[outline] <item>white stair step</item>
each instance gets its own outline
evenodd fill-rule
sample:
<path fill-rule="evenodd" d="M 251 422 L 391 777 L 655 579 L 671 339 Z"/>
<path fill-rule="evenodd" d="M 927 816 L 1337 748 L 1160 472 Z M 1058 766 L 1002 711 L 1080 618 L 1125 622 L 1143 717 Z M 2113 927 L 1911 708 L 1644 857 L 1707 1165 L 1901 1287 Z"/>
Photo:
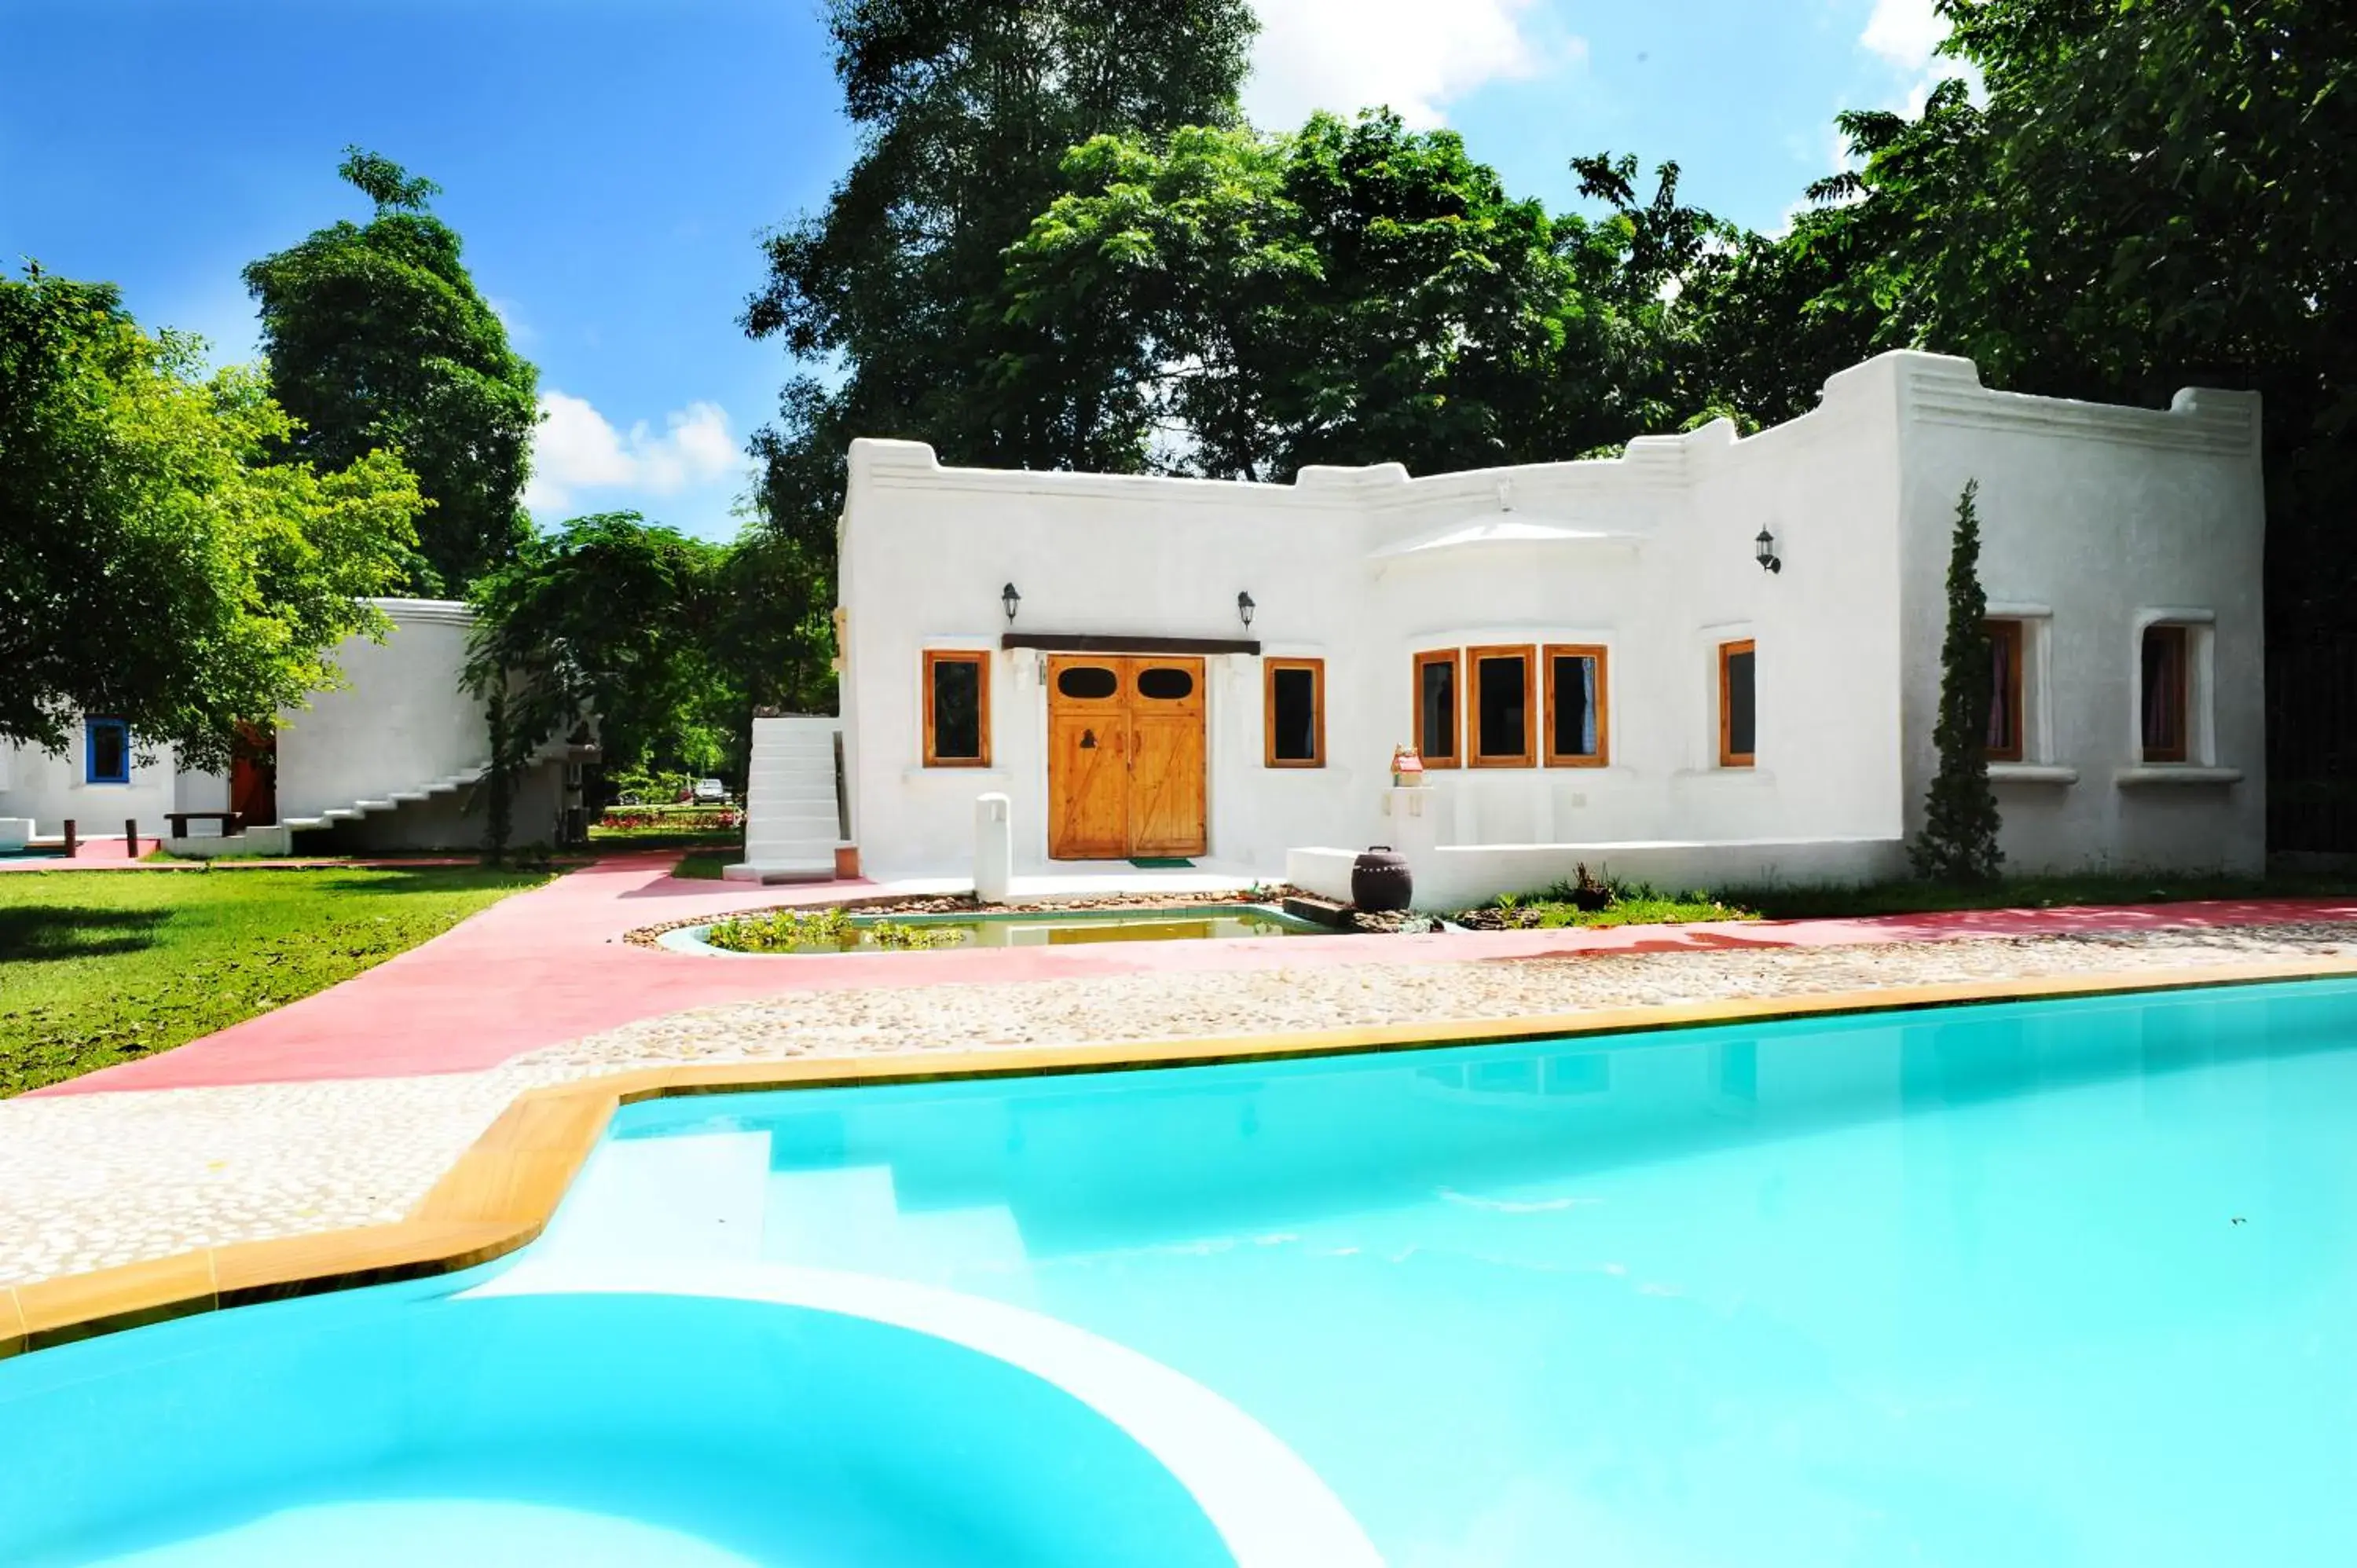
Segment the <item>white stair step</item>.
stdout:
<path fill-rule="evenodd" d="M 729 881 L 771 882 L 834 879 L 834 871 L 832 856 L 823 861 L 761 858 L 723 867 L 723 878 Z"/>
<path fill-rule="evenodd" d="M 364 813 L 358 810 L 350 808 L 330 808 L 321 814 L 324 820 L 330 822 L 359 820 Z"/>
<path fill-rule="evenodd" d="M 370 813 L 393 811 L 397 803 L 390 798 L 385 800 L 363 800 L 355 802 L 355 810 L 364 813 Z"/>
<path fill-rule="evenodd" d="M 315 831 L 330 825 L 328 817 L 285 818 L 279 825 L 292 831 Z"/>
<path fill-rule="evenodd" d="M 823 839 L 804 837 L 756 838 L 748 841 L 746 850 L 748 859 L 792 858 L 826 859 L 831 863 L 838 841 L 831 835 Z"/>

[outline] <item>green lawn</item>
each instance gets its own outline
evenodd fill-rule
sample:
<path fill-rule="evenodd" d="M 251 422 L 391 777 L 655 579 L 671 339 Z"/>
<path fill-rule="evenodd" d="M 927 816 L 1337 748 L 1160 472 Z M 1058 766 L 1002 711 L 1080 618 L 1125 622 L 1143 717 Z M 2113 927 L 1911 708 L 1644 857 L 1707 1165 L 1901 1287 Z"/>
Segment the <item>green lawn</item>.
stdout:
<path fill-rule="evenodd" d="M 329 986 L 428 939 L 511 893 L 546 883 L 545 873 L 472 867 L 453 868 L 11 873 L 0 875 L 0 1098 L 167 1049 Z"/>
<path fill-rule="evenodd" d="M 589 830 L 589 846 L 592 851 L 608 851 L 667 849 L 699 850 L 730 854 L 734 859 L 741 859 L 742 830 L 694 830 L 662 826 L 619 829 L 594 826 Z"/>

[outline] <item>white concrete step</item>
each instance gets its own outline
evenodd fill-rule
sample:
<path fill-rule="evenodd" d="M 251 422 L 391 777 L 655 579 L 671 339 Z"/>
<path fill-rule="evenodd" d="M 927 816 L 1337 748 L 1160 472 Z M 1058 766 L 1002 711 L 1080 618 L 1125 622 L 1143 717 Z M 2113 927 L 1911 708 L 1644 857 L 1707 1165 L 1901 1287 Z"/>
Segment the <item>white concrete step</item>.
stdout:
<path fill-rule="evenodd" d="M 397 802 L 392 799 L 371 800 L 362 800 L 355 802 L 355 808 L 364 813 L 372 813 L 395 810 Z"/>
<path fill-rule="evenodd" d="M 835 840 L 769 840 L 748 841 L 745 850 L 746 858 L 750 863 L 765 865 L 781 863 L 823 865 L 831 869 L 834 863 Z"/>
<path fill-rule="evenodd" d="M 722 875 L 725 880 L 763 883 L 819 880 L 831 880 L 835 873 L 832 854 L 824 862 L 802 859 L 784 860 L 763 857 L 725 866 Z"/>

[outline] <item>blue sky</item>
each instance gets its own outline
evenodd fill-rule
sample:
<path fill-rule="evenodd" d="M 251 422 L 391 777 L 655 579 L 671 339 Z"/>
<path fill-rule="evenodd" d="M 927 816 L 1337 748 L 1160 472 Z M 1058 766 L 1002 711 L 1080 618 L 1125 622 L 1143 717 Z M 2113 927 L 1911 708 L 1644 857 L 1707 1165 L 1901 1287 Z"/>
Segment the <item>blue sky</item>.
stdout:
<path fill-rule="evenodd" d="M 734 318 L 760 275 L 758 231 L 823 199 L 852 154 L 813 0 L 12 0 L 0 48 L 0 261 L 118 283 L 143 322 L 203 333 L 222 360 L 255 355 L 254 317 L 237 274 L 246 262 L 367 206 L 333 174 L 344 144 L 361 143 L 443 184 L 436 208 L 466 238 L 469 267 L 540 371 L 545 410 L 531 503 L 544 524 L 579 511 L 630 507 L 694 532 L 726 536 L 746 475 L 743 441 L 771 412 L 785 366 L 776 347 L 745 340 Z M 1245 106 L 1264 126 L 1296 124 L 1310 108 L 1390 102 L 1416 124 L 1455 126 L 1513 189 L 1571 204 L 1570 156 L 1606 148 L 1682 164 L 1688 198 L 1747 225 L 1774 230 L 1809 181 L 1836 167 L 1835 111 L 1921 102 L 1940 28 L 1928 0 L 1258 0 L 1265 26 Z"/>

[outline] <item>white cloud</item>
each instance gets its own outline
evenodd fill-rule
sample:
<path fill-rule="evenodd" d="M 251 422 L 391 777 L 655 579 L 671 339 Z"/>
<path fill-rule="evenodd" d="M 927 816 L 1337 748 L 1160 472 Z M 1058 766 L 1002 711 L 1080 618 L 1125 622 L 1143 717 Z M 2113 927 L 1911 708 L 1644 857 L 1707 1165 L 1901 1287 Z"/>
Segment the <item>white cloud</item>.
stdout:
<path fill-rule="evenodd" d="M 1541 0 L 1259 0 L 1260 31 L 1243 98 L 1248 115 L 1265 129 L 1281 130 L 1297 126 L 1316 108 L 1345 114 L 1386 102 L 1414 128 L 1443 124 L 1446 103 L 1495 81 L 1527 79 L 1582 57 L 1585 46 L 1576 38 L 1549 45 L 1532 26 Z"/>
<path fill-rule="evenodd" d="M 1983 97 L 1981 73 L 1973 62 L 1939 57 L 1934 52 L 1951 32 L 1951 23 L 1935 10 L 1934 0 L 1877 0 L 1857 43 L 1894 70 L 1902 81 L 1886 105 L 1911 119 L 1921 116 L 1932 89 L 1948 77 L 1962 78 L 1975 101 Z"/>
<path fill-rule="evenodd" d="M 535 433 L 532 475 L 522 500 L 534 511 L 560 511 L 570 507 L 578 490 L 619 489 L 665 497 L 743 473 L 747 465 L 721 407 L 700 401 L 666 415 L 666 428 L 658 435 L 645 420 L 635 423 L 627 433 L 619 432 L 588 401 L 552 390 L 540 394 L 542 420 Z"/>
<path fill-rule="evenodd" d="M 1935 49 L 1947 37 L 1951 25 L 1936 12 L 1932 0 L 1877 0 L 1859 41 L 1862 46 L 1903 72 L 1921 72 L 1930 66 Z"/>

